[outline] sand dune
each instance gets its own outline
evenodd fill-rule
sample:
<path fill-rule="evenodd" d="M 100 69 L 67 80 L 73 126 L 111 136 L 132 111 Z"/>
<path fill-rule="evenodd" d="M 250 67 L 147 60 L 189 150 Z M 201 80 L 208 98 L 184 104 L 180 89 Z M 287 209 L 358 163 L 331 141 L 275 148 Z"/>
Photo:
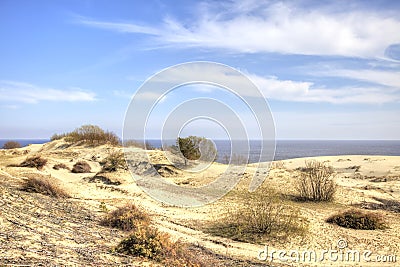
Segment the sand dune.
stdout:
<path fill-rule="evenodd" d="M 138 266 L 156 264 L 143 259 L 114 254 L 109 251 L 127 234 L 117 230 L 112 230 L 98 224 L 104 214 L 102 205 L 111 210 L 126 203 L 131 202 L 141 206 L 151 215 L 156 226 L 162 231 L 170 233 L 172 237 L 193 244 L 199 248 L 199 256 L 218 261 L 219 266 L 265 266 L 267 262 L 258 260 L 257 255 L 267 244 L 270 249 L 303 251 L 309 249 L 322 250 L 336 249 L 338 239 L 346 239 L 349 249 L 364 251 L 369 250 L 375 255 L 397 255 L 400 262 L 400 157 L 390 156 L 362 156 L 358 155 L 319 157 L 314 159 L 325 162 L 333 167 L 336 173 L 335 180 L 339 186 L 333 203 L 290 202 L 301 210 L 301 214 L 309 223 L 307 236 L 294 237 L 284 242 L 272 240 L 264 244 L 253 244 L 235 241 L 205 233 L 200 226 L 216 219 L 235 203 L 234 193 L 211 204 L 196 208 L 180 208 L 159 203 L 148 196 L 137 186 L 129 171 L 122 169 L 112 173 L 98 173 L 101 169 L 100 163 L 111 151 L 123 149 L 105 145 L 94 148 L 79 146 L 71 146 L 60 140 L 41 145 L 31 145 L 24 148 L 8 150 L 0 150 L 0 264 L 89 265 L 117 266 L 123 264 Z M 205 171 L 200 173 L 187 173 L 170 165 L 161 151 L 149 151 L 153 164 L 157 164 L 158 171 L 164 178 L 178 185 L 189 187 L 204 185 L 214 180 L 226 170 L 226 165 L 215 163 Z M 389 228 L 384 230 L 356 230 L 343 228 L 324 222 L 330 215 L 354 206 L 382 213 L 387 221 Z M 274 163 L 262 187 L 274 187 L 282 194 L 288 196 L 296 194 L 293 184 L 298 174 L 297 168 L 304 166 L 305 158 L 300 158 Z M 73 197 L 69 199 L 56 199 L 38 194 L 19 191 L 21 181 L 32 175 L 52 177 Z M 272 266 L 337 266 L 354 265 L 354 262 L 337 261 L 311 262 L 285 262 L 275 259 Z M 20 163 L 29 156 L 39 154 L 48 160 L 46 166 L 40 170 L 23 167 L 9 167 Z M 79 160 L 85 160 L 91 167 L 91 173 L 72 173 L 66 169 L 54 170 L 53 165 L 62 163 L 70 168 Z M 233 192 L 240 192 L 248 186 L 252 174 L 256 169 L 256 165 L 251 164 L 247 168 L 243 178 Z M 396 266 L 400 263 L 377 263 L 374 257 L 372 262 L 359 262 L 359 266 Z M 131 153 L 140 152 L 139 148 Z M 138 156 L 138 167 L 141 162 Z"/>

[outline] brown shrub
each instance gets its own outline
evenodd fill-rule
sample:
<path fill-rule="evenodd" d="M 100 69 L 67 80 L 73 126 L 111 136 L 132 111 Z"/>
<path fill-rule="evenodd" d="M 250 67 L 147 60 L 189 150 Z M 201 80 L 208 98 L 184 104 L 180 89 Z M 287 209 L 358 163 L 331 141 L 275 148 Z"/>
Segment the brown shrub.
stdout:
<path fill-rule="evenodd" d="M 64 133 L 62 134 L 53 134 L 50 139 L 50 141 L 60 140 L 61 139 L 67 136 L 68 134 L 69 133 Z"/>
<path fill-rule="evenodd" d="M 143 211 L 133 204 L 128 204 L 115 210 L 107 214 L 103 220 L 101 221 L 101 225 L 120 229 L 124 231 L 131 231 L 137 229 L 139 225 L 146 224 L 146 225 L 150 223 L 150 218 L 148 214 Z"/>
<path fill-rule="evenodd" d="M 29 177 L 29 178 L 25 180 L 23 184 L 21 189 L 24 191 L 38 193 L 51 196 L 53 197 L 57 197 L 64 198 L 69 197 L 69 194 L 61 188 L 52 180 L 48 178 L 43 178 Z"/>
<path fill-rule="evenodd" d="M 172 266 L 176 267 L 183 266 L 193 267 L 202 266 L 207 266 L 206 264 L 197 259 L 196 255 L 187 248 L 186 244 L 179 241 L 175 242 L 171 242 L 169 234 L 159 232 L 156 228 L 146 225 L 142 225 L 137 230 L 132 233 L 125 239 L 121 241 L 115 249 L 116 252 L 139 257 L 142 257 L 154 260 L 163 264 L 163 266 Z"/>
<path fill-rule="evenodd" d="M 83 161 L 78 161 L 80 162 L 75 163 L 71 171 L 73 173 L 89 173 L 91 171 L 91 167 L 90 166 L 87 162 Z"/>
<path fill-rule="evenodd" d="M 57 170 L 61 169 L 65 169 L 69 170 L 69 167 L 63 163 L 58 163 L 60 164 L 55 164 L 53 167 L 53 169 Z"/>
<path fill-rule="evenodd" d="M 352 209 L 341 213 L 336 214 L 328 218 L 326 222 L 330 223 L 335 224 L 342 227 L 356 229 L 364 230 L 368 230 L 385 229 L 386 227 L 383 217 L 381 215 L 374 213 L 370 213 L 358 210 Z"/>
<path fill-rule="evenodd" d="M 120 145 L 121 143 L 117 135 L 113 132 L 105 131 L 98 126 L 94 125 L 83 125 L 72 132 L 64 134 L 57 136 L 56 134 L 55 138 L 58 138 L 60 136 L 65 136 L 65 140 L 68 142 L 76 143 L 80 142 L 84 144 L 93 145 L 111 144 L 112 145 Z"/>
<path fill-rule="evenodd" d="M 30 157 L 28 158 L 19 165 L 21 167 L 27 167 L 36 168 L 39 170 L 44 169 L 42 168 L 46 165 L 47 161 L 48 160 L 43 158 L 39 155 L 36 156 Z"/>
<path fill-rule="evenodd" d="M 118 170 L 116 169 L 124 169 L 126 170 L 128 168 L 125 160 L 124 155 L 121 151 L 113 151 L 101 162 L 100 163 L 102 166 L 102 171 L 114 172 Z"/>
<path fill-rule="evenodd" d="M 4 149 L 8 149 L 21 148 L 21 144 L 19 142 L 13 141 L 9 141 L 5 143 L 2 148 Z"/>
<path fill-rule="evenodd" d="M 328 166 L 324 163 L 313 160 L 309 161 L 306 161 L 306 165 L 305 168 L 300 168 L 301 174 L 296 184 L 297 189 L 299 194 L 299 198 L 303 200 L 320 201 L 332 201 L 335 192 L 337 187 L 335 182 L 333 180 L 334 173 L 332 167 Z"/>

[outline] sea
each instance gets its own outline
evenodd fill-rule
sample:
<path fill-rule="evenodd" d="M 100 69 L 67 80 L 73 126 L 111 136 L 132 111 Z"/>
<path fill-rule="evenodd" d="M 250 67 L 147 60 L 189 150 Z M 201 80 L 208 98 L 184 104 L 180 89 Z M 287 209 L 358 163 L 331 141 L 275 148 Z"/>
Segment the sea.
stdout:
<path fill-rule="evenodd" d="M 5 143 L 9 141 L 15 141 L 21 144 L 22 147 L 26 146 L 30 144 L 42 144 L 50 141 L 50 139 L 0 139 L 0 148 L 2 148 Z"/>
<path fill-rule="evenodd" d="M 375 155 L 396 156 L 400 156 L 400 140 L 276 140 L 276 146 L 274 160 L 282 160 L 294 158 L 324 156 L 349 155 Z M 223 162 L 225 161 L 224 157 L 231 154 L 231 142 L 228 140 L 215 140 L 214 142 L 216 146 L 218 155 L 217 162 Z M 250 146 L 249 159 L 249 163 L 257 162 L 260 160 L 261 142 L 256 140 L 248 141 Z M 23 146 L 30 144 L 40 144 L 50 141 L 47 139 L 15 139 L 11 141 L 17 141 Z M 161 140 L 149 140 L 149 143 L 156 148 L 161 148 Z M 11 140 L 0 139 L 0 147 L 4 146 L 4 143 Z M 248 157 L 245 154 L 236 156 Z M 261 161 L 265 161 L 262 157 Z"/>

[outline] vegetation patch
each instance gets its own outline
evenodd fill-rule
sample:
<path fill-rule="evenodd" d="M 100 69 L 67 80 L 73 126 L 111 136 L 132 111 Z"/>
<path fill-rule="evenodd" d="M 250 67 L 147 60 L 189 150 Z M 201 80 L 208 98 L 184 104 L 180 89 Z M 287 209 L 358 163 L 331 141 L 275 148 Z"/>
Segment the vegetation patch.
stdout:
<path fill-rule="evenodd" d="M 4 149 L 8 149 L 21 148 L 21 144 L 19 142 L 13 141 L 9 141 L 5 143 L 2 148 Z"/>
<path fill-rule="evenodd" d="M 379 202 L 380 203 L 374 202 L 366 202 L 364 201 L 363 203 L 357 204 L 354 206 L 358 206 L 364 209 L 378 210 L 379 209 L 393 212 L 400 213 L 400 201 L 391 199 L 386 199 L 375 197 L 373 197 L 374 200 Z"/>
<path fill-rule="evenodd" d="M 205 263 L 201 262 L 195 254 L 188 249 L 187 245 L 179 241 L 175 242 L 171 241 L 170 236 L 157 230 L 156 228 L 147 225 L 140 226 L 125 239 L 121 241 L 115 249 L 116 252 L 134 256 L 147 258 L 159 262 L 164 266 L 186 266 L 190 267 L 201 266 L 207 266 Z"/>
<path fill-rule="evenodd" d="M 116 145 L 120 145 L 120 140 L 116 134 L 112 132 L 105 131 L 98 126 L 94 125 L 84 125 L 80 127 L 69 133 L 58 134 L 54 134 L 51 138 L 52 141 L 57 140 L 64 138 L 66 142 L 92 145 L 93 146 L 107 144 Z"/>
<path fill-rule="evenodd" d="M 89 164 L 87 162 L 83 161 L 79 161 L 73 165 L 73 167 L 71 171 L 73 173 L 89 173 L 91 172 L 91 168 Z"/>
<path fill-rule="evenodd" d="M 96 174 L 95 176 L 91 177 L 84 177 L 83 180 L 88 182 L 91 183 L 102 183 L 108 185 L 121 185 L 121 182 L 117 180 L 114 180 L 102 175 Z"/>
<path fill-rule="evenodd" d="M 187 165 L 189 160 L 201 160 L 209 162 L 214 161 L 217 157 L 217 152 L 215 147 L 213 143 L 209 140 L 203 137 L 189 136 L 190 137 L 182 138 L 178 137 L 177 141 L 176 141 L 179 151 L 183 156 L 185 165 Z"/>
<path fill-rule="evenodd" d="M 271 169 L 283 169 L 287 168 L 285 166 L 285 162 L 283 161 L 273 161 L 271 164 Z"/>
<path fill-rule="evenodd" d="M 284 239 L 296 235 L 304 235 L 306 231 L 306 220 L 300 217 L 298 209 L 284 203 L 277 193 L 269 189 L 261 189 L 251 193 L 246 191 L 242 193 L 244 199 L 237 208 L 229 211 L 220 219 L 205 228 L 206 232 L 216 235 L 233 239 L 234 240 L 255 243 L 259 243 L 271 238 Z"/>
<path fill-rule="evenodd" d="M 36 155 L 38 156 L 29 157 L 18 166 L 23 167 L 37 168 L 39 170 L 43 169 L 43 168 L 46 164 L 47 163 L 47 159 L 42 158 L 40 155 Z"/>
<path fill-rule="evenodd" d="M 347 211 L 333 215 L 326 220 L 326 222 L 338 225 L 339 226 L 347 228 L 363 230 L 372 230 L 383 229 L 387 228 L 382 216 L 382 215 L 375 213 L 361 211 L 359 210 L 352 209 Z"/>
<path fill-rule="evenodd" d="M 65 169 L 69 170 L 69 167 L 63 163 L 58 163 L 60 164 L 55 164 L 53 167 L 54 170 Z"/>
<path fill-rule="evenodd" d="M 128 168 L 125 160 L 124 155 L 121 151 L 113 151 L 101 162 L 100 163 L 102 166 L 102 171 L 105 172 L 114 172 L 118 170 L 118 169 L 122 169 L 127 170 Z"/>
<path fill-rule="evenodd" d="M 63 189 L 56 184 L 56 182 L 49 178 L 41 177 L 42 178 L 34 177 L 30 177 L 24 181 L 21 190 L 28 192 L 31 192 L 38 193 L 58 198 L 65 198 L 69 197 L 69 194 Z"/>
<path fill-rule="evenodd" d="M 333 179 L 334 177 L 334 172 L 332 167 L 328 166 L 324 163 L 313 160 L 309 161 L 306 161 L 305 167 L 298 169 L 301 173 L 298 179 L 296 184 L 296 188 L 299 194 L 299 200 L 308 200 L 317 202 L 322 201 L 332 201 L 336 190 L 337 186 Z"/>
<path fill-rule="evenodd" d="M 150 216 L 142 210 L 133 204 L 128 204 L 115 210 L 107 214 L 101 222 L 101 225 L 105 226 L 119 229 L 125 231 L 129 231 L 136 230 L 139 225 L 148 225 L 150 222 Z"/>
<path fill-rule="evenodd" d="M 170 236 L 157 230 L 157 229 L 150 225 L 151 219 L 147 213 L 133 204 L 128 204 L 108 213 L 101 222 L 101 225 L 119 229 L 125 231 L 130 232 L 129 236 L 121 241 L 114 249 L 115 252 L 137 257 L 141 257 L 153 260 L 159 262 L 164 266 L 189 266 L 194 267 L 207 265 L 197 258 L 195 254 L 191 251 L 187 245 L 179 241 L 175 242 L 171 241 Z"/>

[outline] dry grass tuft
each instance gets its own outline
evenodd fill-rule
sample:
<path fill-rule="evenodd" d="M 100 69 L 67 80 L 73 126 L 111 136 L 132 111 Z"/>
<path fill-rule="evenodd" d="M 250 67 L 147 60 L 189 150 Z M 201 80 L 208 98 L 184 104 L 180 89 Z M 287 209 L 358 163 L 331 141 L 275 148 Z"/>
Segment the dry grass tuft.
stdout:
<path fill-rule="evenodd" d="M 39 155 L 36 156 L 30 157 L 28 158 L 19 165 L 21 167 L 27 167 L 36 168 L 39 170 L 44 169 L 42 168 L 46 165 L 47 161 L 48 160 L 43 158 Z"/>
<path fill-rule="evenodd" d="M 274 169 L 284 169 L 286 168 L 285 163 L 284 161 L 274 161 L 271 163 L 271 167 L 269 168 Z"/>
<path fill-rule="evenodd" d="M 359 210 L 352 209 L 341 213 L 336 214 L 328 218 L 326 222 L 330 223 L 335 224 L 342 227 L 355 229 L 366 230 L 372 230 L 383 229 L 387 228 L 383 218 L 380 214 L 361 211 Z"/>
<path fill-rule="evenodd" d="M 29 178 L 25 180 L 22 186 L 21 190 L 29 192 L 39 193 L 53 197 L 60 198 L 65 198 L 70 197 L 68 193 L 63 189 L 57 185 L 55 181 L 54 181 L 49 178 L 42 177 L 42 178 L 33 177 L 29 177 Z"/>
<path fill-rule="evenodd" d="M 86 162 L 84 161 L 80 161 L 76 163 L 75 163 L 71 171 L 73 173 L 90 173 L 91 169 L 90 165 Z"/>
<path fill-rule="evenodd" d="M 103 220 L 101 221 L 101 225 L 120 229 L 124 231 L 129 231 L 136 230 L 139 225 L 148 225 L 150 222 L 150 216 L 142 210 L 133 204 L 128 204 L 124 206 L 107 214 Z"/>
<path fill-rule="evenodd" d="M 227 212 L 221 219 L 214 222 L 204 230 L 209 233 L 220 236 L 230 238 L 234 240 L 254 243 L 258 243 L 266 240 L 270 238 L 285 239 L 291 236 L 298 235 L 303 236 L 306 231 L 306 220 L 300 217 L 299 210 L 290 205 L 286 205 L 276 192 L 269 189 L 260 189 L 253 193 L 243 192 L 244 201 L 236 208 Z"/>

